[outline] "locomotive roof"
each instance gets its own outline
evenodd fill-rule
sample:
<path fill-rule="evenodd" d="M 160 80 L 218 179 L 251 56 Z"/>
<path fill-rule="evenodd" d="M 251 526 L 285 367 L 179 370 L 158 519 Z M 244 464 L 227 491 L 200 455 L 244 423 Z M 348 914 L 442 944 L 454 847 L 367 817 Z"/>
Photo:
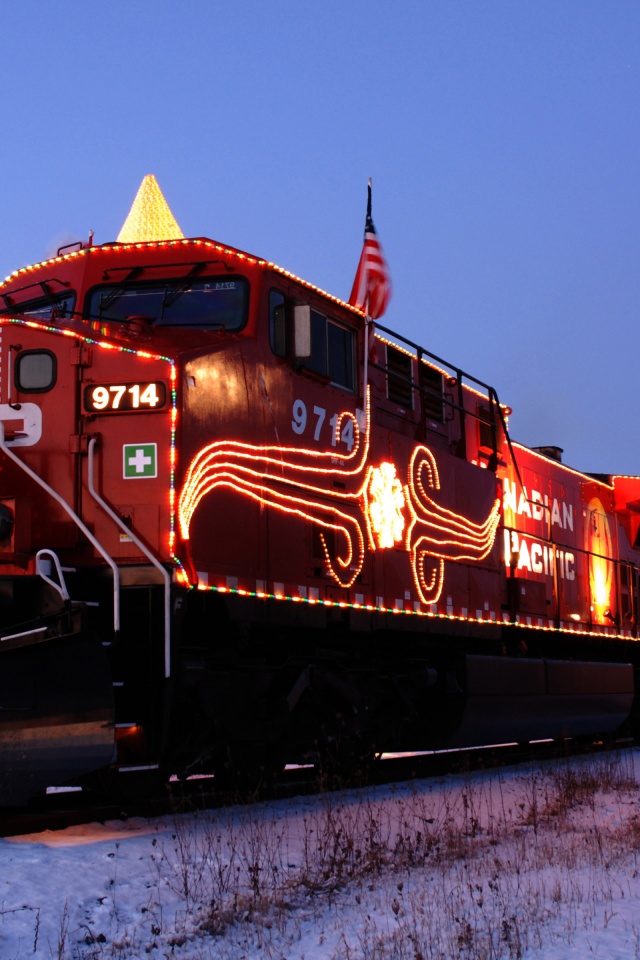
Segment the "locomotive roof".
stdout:
<path fill-rule="evenodd" d="M 98 245 L 83 245 L 80 249 L 64 253 L 60 251 L 56 256 L 15 270 L 0 283 L 0 293 L 6 288 L 15 288 L 15 280 L 25 278 L 31 273 L 62 264 L 75 259 L 98 254 L 115 256 L 125 252 L 148 250 L 156 255 L 160 252 L 171 249 L 173 251 L 187 247 L 203 247 L 225 257 L 256 266 L 271 271 L 304 287 L 339 305 L 356 316 L 364 318 L 363 311 L 270 261 L 254 256 L 235 248 L 205 237 L 160 240 L 126 243 L 113 241 Z"/>
<path fill-rule="evenodd" d="M 340 299 L 271 262 L 251 255 L 234 247 L 224 245 L 205 237 L 185 238 L 153 174 L 143 178 L 133 203 L 116 241 L 94 246 L 91 241 L 87 244 L 77 243 L 78 249 L 71 251 L 67 248 L 60 248 L 57 256 L 14 271 L 0 285 L 0 290 L 32 271 L 37 271 L 60 264 L 74 258 L 86 256 L 98 252 L 115 256 L 124 251 L 149 251 L 157 256 L 158 252 L 188 246 L 203 246 L 219 255 L 271 271 L 297 283 L 348 310 L 359 317 L 364 317 L 363 312 Z"/>

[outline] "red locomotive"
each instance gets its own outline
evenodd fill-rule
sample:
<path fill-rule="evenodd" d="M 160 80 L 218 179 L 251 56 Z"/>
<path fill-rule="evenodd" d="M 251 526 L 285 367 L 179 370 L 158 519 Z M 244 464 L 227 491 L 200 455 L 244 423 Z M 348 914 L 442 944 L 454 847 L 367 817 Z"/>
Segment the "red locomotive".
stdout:
<path fill-rule="evenodd" d="M 114 783 L 147 772 L 251 777 L 293 762 L 352 764 L 382 751 L 604 733 L 616 730 L 631 716 L 637 663 L 640 478 L 583 475 L 561 464 L 556 448 L 529 450 L 509 440 L 506 409 L 492 388 L 378 324 L 373 351 L 363 313 L 270 263 L 206 239 L 182 239 L 153 179 L 146 178 L 118 242 L 67 247 L 45 262 L 16 271 L 0 287 L 0 802 L 17 804 L 47 786 L 107 771 Z"/>

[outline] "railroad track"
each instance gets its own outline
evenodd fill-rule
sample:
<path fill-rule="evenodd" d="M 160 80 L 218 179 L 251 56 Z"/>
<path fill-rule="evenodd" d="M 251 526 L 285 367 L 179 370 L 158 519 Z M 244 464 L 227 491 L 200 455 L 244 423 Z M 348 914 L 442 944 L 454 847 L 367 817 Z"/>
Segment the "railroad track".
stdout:
<path fill-rule="evenodd" d="M 593 753 L 626 750 L 638 744 L 632 737 L 609 742 L 569 740 L 522 744 L 512 744 L 462 750 L 390 755 L 373 763 L 367 777 L 348 783 L 335 774 L 323 773 L 320 777 L 314 767 L 288 768 L 273 782 L 261 784 L 253 790 L 216 789 L 215 777 L 194 777 L 187 780 L 172 780 L 149 797 L 124 799 L 100 798 L 94 793 L 82 791 L 56 791 L 35 798 L 25 807 L 0 809 L 0 837 L 6 837 L 58 830 L 87 823 L 138 817 L 149 818 L 269 800 L 277 800 L 332 791 L 486 770 L 526 763 L 537 763 Z"/>

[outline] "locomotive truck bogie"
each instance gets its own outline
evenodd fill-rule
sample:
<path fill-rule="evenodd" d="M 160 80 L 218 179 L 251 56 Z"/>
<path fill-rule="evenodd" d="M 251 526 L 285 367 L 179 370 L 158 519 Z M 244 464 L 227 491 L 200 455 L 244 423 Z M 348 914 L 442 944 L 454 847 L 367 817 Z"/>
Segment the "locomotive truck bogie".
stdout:
<path fill-rule="evenodd" d="M 273 265 L 205 239 L 109 244 L 75 249 L 13 275 L 0 286 L 0 663 L 0 803 L 21 802 L 37 790 L 108 767 L 117 778 L 155 769 L 168 773 L 214 772 L 221 780 L 276 771 L 287 761 L 351 767 L 384 751 L 614 732 L 628 720 L 636 687 L 640 478 L 590 477 L 560 464 L 555 447 L 531 451 L 510 441 L 507 409 L 491 387 L 378 324 L 376 337 L 360 312 Z"/>

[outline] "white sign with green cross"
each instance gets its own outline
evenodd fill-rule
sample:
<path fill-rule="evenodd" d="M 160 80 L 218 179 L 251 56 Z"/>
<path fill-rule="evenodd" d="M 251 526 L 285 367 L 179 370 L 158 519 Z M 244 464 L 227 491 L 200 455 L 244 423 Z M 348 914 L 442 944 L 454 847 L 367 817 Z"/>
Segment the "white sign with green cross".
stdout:
<path fill-rule="evenodd" d="M 123 475 L 124 479 L 141 478 L 155 478 L 157 474 L 157 443 L 142 443 L 138 444 L 123 444 Z"/>

